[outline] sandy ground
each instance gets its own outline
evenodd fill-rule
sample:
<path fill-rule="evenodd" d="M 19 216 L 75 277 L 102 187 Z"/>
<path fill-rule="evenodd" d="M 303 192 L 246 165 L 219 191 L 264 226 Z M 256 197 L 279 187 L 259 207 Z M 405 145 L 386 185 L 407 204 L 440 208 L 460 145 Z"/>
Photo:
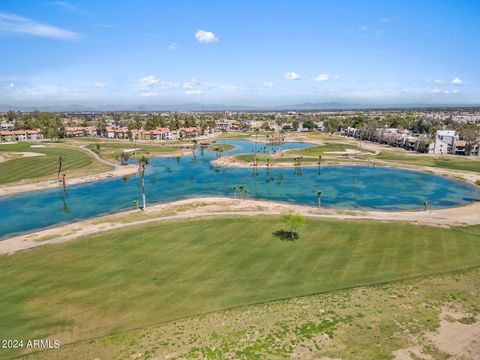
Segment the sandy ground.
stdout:
<path fill-rule="evenodd" d="M 480 202 L 456 208 L 414 212 L 350 211 L 327 209 L 319 209 L 312 207 L 246 199 L 234 199 L 223 197 L 203 197 L 150 206 L 144 214 L 141 210 L 132 210 L 64 225 L 27 234 L 13 237 L 0 241 L 0 254 L 10 254 L 18 251 L 45 245 L 59 243 L 73 240 L 83 236 L 119 229 L 130 226 L 145 224 L 153 222 L 214 216 L 243 216 L 278 215 L 289 209 L 296 211 L 307 217 L 332 219 L 357 220 L 395 221 L 432 226 L 455 226 L 480 224 Z"/>
<path fill-rule="evenodd" d="M 465 324 L 458 320 L 472 315 L 464 313 L 459 313 L 443 310 L 440 315 L 440 326 L 436 332 L 428 332 L 419 339 L 411 339 L 415 342 L 431 343 L 442 352 L 449 355 L 451 359 L 469 359 L 476 360 L 480 359 L 480 316 L 472 317 L 474 319 L 472 323 Z M 420 359 L 429 360 L 435 360 L 432 356 L 422 352 L 422 346 L 419 344 L 406 348 L 397 350 L 393 354 L 395 360 L 416 360 Z"/>
<path fill-rule="evenodd" d="M 44 156 L 46 155 L 42 153 L 30 152 L 8 152 L 3 155 L 0 155 L 0 163 L 3 162 L 10 160 L 10 156 L 12 158 L 24 157 L 23 158 L 33 157 Z"/>

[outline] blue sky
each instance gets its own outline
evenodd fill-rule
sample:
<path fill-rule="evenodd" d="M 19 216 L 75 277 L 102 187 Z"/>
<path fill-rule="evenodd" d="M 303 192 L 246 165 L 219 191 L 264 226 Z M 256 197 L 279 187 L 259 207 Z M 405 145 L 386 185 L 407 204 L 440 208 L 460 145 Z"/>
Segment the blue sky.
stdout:
<path fill-rule="evenodd" d="M 175 104 L 188 103 L 258 105 L 296 104 L 306 102 L 333 102 L 375 104 L 429 103 L 436 104 L 480 104 L 480 51 L 478 44 L 480 37 L 480 1 L 417 1 L 341 1 L 281 1 L 170 1 L 122 0 L 110 1 L 0 0 L 0 104 L 25 105 Z"/>

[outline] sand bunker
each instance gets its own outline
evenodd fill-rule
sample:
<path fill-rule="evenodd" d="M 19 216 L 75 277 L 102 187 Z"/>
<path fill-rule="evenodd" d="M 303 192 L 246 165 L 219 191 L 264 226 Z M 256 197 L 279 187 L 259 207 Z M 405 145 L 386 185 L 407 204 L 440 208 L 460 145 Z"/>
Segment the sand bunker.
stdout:
<path fill-rule="evenodd" d="M 43 145 L 32 145 L 29 147 L 36 148 L 43 148 L 47 146 Z"/>
<path fill-rule="evenodd" d="M 141 148 L 130 148 L 128 149 L 124 149 L 123 151 L 124 153 L 129 152 L 133 152 L 139 150 L 141 150 Z"/>
<path fill-rule="evenodd" d="M 21 158 L 36 157 L 40 156 L 44 156 L 46 155 L 42 153 L 30 152 L 6 152 L 1 155 L 0 156 L 0 163 L 5 162 L 9 160 Z"/>

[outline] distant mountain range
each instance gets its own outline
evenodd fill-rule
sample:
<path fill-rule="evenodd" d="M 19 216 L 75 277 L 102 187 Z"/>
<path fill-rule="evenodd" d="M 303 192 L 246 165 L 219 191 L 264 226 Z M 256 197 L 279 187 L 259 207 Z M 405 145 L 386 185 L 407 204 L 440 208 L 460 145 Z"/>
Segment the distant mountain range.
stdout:
<path fill-rule="evenodd" d="M 456 104 L 386 104 L 381 105 L 367 104 L 350 104 L 333 102 L 327 103 L 308 103 L 288 105 L 266 106 L 253 106 L 231 105 L 189 103 L 173 105 L 154 105 L 148 104 L 128 105 L 108 104 L 95 106 L 91 106 L 78 104 L 51 106 L 33 106 L 29 105 L 21 106 L 14 106 L 6 104 L 0 104 L 0 112 L 13 111 L 35 111 L 68 112 L 87 112 L 110 111 L 136 111 L 140 112 L 155 111 L 197 111 L 201 112 L 206 111 L 293 111 L 338 110 L 399 109 L 421 109 L 430 108 L 434 109 L 449 108 L 465 108 L 480 107 L 480 104 L 464 104 L 460 105 Z"/>

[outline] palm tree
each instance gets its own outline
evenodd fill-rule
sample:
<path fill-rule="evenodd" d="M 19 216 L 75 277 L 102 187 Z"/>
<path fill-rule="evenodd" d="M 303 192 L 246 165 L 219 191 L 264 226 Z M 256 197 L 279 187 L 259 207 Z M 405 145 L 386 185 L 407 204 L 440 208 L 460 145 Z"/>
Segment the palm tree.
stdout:
<path fill-rule="evenodd" d="M 236 198 L 237 196 L 236 197 L 237 193 L 236 194 L 237 187 L 235 186 L 232 187 L 233 193 L 234 193 L 233 198 Z"/>
<path fill-rule="evenodd" d="M 61 177 L 60 176 L 61 170 L 62 170 L 63 158 L 64 157 L 60 156 L 58 158 L 58 167 L 57 178 Z"/>
<path fill-rule="evenodd" d="M 429 203 L 426 199 L 423 203 L 424 207 L 424 211 L 427 211 L 429 204 Z"/>
<path fill-rule="evenodd" d="M 239 197 L 241 200 L 242 196 L 242 195 L 244 187 L 245 186 L 241 185 L 239 187 Z"/>
<path fill-rule="evenodd" d="M 150 162 L 149 158 L 143 155 L 142 156 L 138 158 L 139 166 L 139 167 L 138 171 L 141 177 L 142 197 L 143 205 L 143 209 L 145 212 L 146 208 L 145 185 L 144 176 L 145 178 L 145 170 L 147 166 L 148 166 Z"/>
<path fill-rule="evenodd" d="M 317 191 L 317 203 L 319 209 L 321 206 L 321 201 L 322 191 Z"/>
<path fill-rule="evenodd" d="M 319 159 L 318 164 L 320 167 L 321 163 L 322 157 L 323 156 L 319 155 Z"/>
<path fill-rule="evenodd" d="M 246 200 L 248 193 L 250 190 L 249 189 L 245 189 L 244 191 L 245 197 Z"/>

